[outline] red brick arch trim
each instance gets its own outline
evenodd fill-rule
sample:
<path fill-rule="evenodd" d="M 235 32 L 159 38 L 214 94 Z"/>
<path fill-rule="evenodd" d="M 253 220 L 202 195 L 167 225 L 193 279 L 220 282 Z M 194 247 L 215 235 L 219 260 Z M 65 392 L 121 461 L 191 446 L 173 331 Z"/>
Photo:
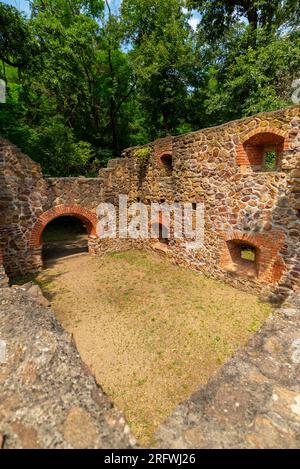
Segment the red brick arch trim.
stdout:
<path fill-rule="evenodd" d="M 173 152 L 171 151 L 162 151 L 164 152 L 160 152 L 158 156 L 160 158 L 165 157 L 163 156 L 167 156 L 172 157 L 173 156 Z"/>
<path fill-rule="evenodd" d="M 171 151 L 164 151 L 158 154 L 158 163 L 161 168 L 166 166 L 166 162 L 169 161 L 170 166 L 172 166 L 173 158 L 173 152 Z"/>
<path fill-rule="evenodd" d="M 288 132 L 277 128 L 271 127 L 258 127 L 247 133 L 242 137 L 240 143 L 237 148 L 237 163 L 239 166 L 246 165 L 250 165 L 249 158 L 247 154 L 247 149 L 245 148 L 248 141 L 250 141 L 256 136 L 258 137 L 262 135 L 274 136 L 274 143 L 278 144 L 280 139 L 282 143 L 281 151 L 285 151 L 289 150 L 290 143 L 289 136 Z"/>
<path fill-rule="evenodd" d="M 259 233 L 251 234 L 238 231 L 235 231 L 223 234 L 224 244 L 221 256 L 221 261 L 220 265 L 222 269 L 226 270 L 228 266 L 232 263 L 231 255 L 228 246 L 228 242 L 231 241 L 248 244 L 256 248 L 258 252 L 257 266 L 258 270 L 258 281 L 262 282 L 262 283 L 275 284 L 280 280 L 286 268 L 283 260 L 279 253 L 283 245 L 285 238 L 285 233 L 278 231 L 271 231 L 267 233 Z"/>
<path fill-rule="evenodd" d="M 42 234 L 47 225 L 53 220 L 62 216 L 72 216 L 77 218 L 81 220 L 86 226 L 89 235 L 96 236 L 96 228 L 98 220 L 96 213 L 95 213 L 88 209 L 82 207 L 78 205 L 59 205 L 43 213 L 39 218 L 35 224 L 31 233 L 30 242 L 30 248 L 40 248 L 42 241 Z"/>
<path fill-rule="evenodd" d="M 245 143 L 245 142 L 256 135 L 266 133 L 275 135 L 282 138 L 287 139 L 288 136 L 288 132 L 277 128 L 271 127 L 258 127 L 249 132 L 243 136 L 241 140 L 241 144 Z"/>

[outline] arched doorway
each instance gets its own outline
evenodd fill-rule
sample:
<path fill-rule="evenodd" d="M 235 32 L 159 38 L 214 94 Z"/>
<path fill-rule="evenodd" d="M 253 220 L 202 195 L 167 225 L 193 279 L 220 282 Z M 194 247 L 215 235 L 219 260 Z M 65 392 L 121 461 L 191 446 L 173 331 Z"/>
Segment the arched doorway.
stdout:
<path fill-rule="evenodd" d="M 46 226 L 42 234 L 42 257 L 44 263 L 53 260 L 81 253 L 86 253 L 89 251 L 88 244 L 88 235 L 86 226 L 80 219 L 73 216 L 63 216 L 54 219 Z"/>
<path fill-rule="evenodd" d="M 80 252 L 86 252 L 90 251 L 90 240 L 96 236 L 97 214 L 89 210 L 77 205 L 60 205 L 45 212 L 41 215 L 35 224 L 31 234 L 30 243 L 30 248 L 34 253 L 36 266 L 42 266 L 44 260 L 62 257 Z"/>

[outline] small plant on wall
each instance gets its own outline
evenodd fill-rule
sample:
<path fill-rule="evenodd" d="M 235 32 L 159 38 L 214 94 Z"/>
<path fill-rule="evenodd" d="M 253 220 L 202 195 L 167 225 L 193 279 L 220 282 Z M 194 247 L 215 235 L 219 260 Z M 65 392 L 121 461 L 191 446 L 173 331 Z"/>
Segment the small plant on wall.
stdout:
<path fill-rule="evenodd" d="M 151 153 L 151 148 L 149 147 L 141 147 L 143 148 L 139 148 L 134 151 L 134 157 L 138 159 L 139 159 L 140 163 L 139 168 L 140 168 L 139 173 L 139 179 L 140 185 L 142 185 L 147 173 L 148 164 Z"/>
<path fill-rule="evenodd" d="M 146 148 L 140 148 L 135 150 L 134 153 L 134 157 L 146 160 L 147 159 L 149 158 L 151 153 L 151 149 L 148 147 L 144 147 Z"/>

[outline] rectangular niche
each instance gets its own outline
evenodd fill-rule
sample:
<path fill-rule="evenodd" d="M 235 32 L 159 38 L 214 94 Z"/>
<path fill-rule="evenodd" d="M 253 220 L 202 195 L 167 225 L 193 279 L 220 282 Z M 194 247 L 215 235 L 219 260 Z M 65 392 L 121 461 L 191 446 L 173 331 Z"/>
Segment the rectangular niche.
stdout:
<path fill-rule="evenodd" d="M 245 277 L 253 278 L 257 279 L 259 271 L 258 267 L 259 257 L 259 250 L 254 246 L 243 241 L 236 240 L 227 241 L 227 246 L 228 252 L 227 261 L 224 266 L 225 269 L 229 271 Z"/>

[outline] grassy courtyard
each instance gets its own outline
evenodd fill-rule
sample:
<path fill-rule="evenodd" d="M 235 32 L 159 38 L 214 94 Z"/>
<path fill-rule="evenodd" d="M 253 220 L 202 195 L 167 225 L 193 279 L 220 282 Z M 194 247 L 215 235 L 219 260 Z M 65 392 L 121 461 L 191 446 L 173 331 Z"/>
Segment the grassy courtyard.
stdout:
<path fill-rule="evenodd" d="M 131 251 L 98 258 L 85 255 L 61 260 L 39 274 L 37 281 L 51 300 L 58 319 L 67 330 L 74 335 L 79 352 L 107 394 L 124 413 L 133 432 L 142 445 L 153 445 L 153 432 L 183 399 L 188 398 L 199 385 L 206 383 L 208 379 L 232 353 L 260 328 L 270 313 L 270 306 L 263 304 L 253 295 L 238 291 L 229 286 L 193 272 L 176 266 L 154 254 Z"/>

